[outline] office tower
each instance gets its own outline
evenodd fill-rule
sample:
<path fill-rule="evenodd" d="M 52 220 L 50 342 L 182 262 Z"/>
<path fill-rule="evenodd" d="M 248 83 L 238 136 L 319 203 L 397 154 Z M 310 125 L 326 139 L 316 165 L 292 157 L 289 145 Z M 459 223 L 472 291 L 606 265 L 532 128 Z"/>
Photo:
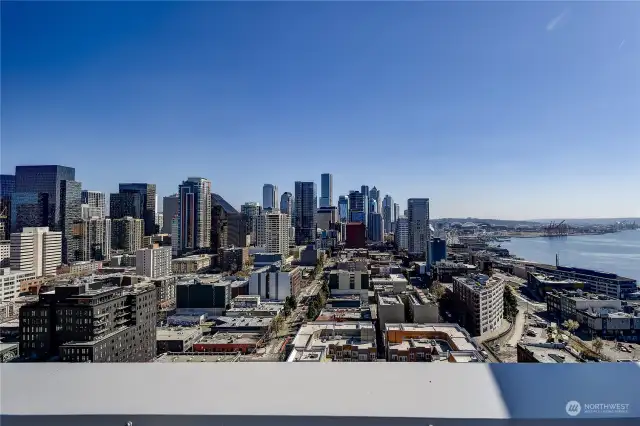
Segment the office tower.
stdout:
<path fill-rule="evenodd" d="M 220 249 L 227 247 L 229 244 L 229 217 L 234 214 L 238 214 L 238 212 L 234 207 L 218 194 L 212 193 L 211 196 L 212 209 L 211 230 L 211 247 L 214 252 L 218 253 Z"/>
<path fill-rule="evenodd" d="M 291 222 L 288 215 L 278 212 L 266 212 L 254 218 L 255 222 L 256 236 L 256 245 L 260 247 L 264 247 L 267 253 L 281 253 L 286 257 L 289 252 L 289 231 Z"/>
<path fill-rule="evenodd" d="M 408 243 L 409 223 L 407 217 L 399 217 L 395 223 L 395 227 L 394 236 L 395 242 L 399 250 L 408 250 L 409 247 Z"/>
<path fill-rule="evenodd" d="M 428 255 L 430 238 L 429 219 L 429 198 L 412 198 L 408 200 L 408 217 L 407 215 L 409 229 L 408 230 L 408 252 L 415 255 L 424 255 L 427 261 L 429 257 Z"/>
<path fill-rule="evenodd" d="M 60 230 L 62 233 L 62 262 L 67 264 L 81 259 L 80 245 L 81 243 L 73 234 L 73 228 L 74 224 L 82 221 L 81 196 L 81 183 L 69 180 L 60 180 Z"/>
<path fill-rule="evenodd" d="M 247 227 L 247 231 L 250 236 L 250 243 L 255 245 L 256 241 L 256 236 L 254 228 L 254 218 L 262 213 L 262 208 L 259 203 L 255 202 L 245 202 L 241 207 L 241 213 L 243 214 L 245 222 Z"/>
<path fill-rule="evenodd" d="M 378 207 L 377 200 L 370 198 L 369 199 L 369 213 L 375 213 L 378 211 Z"/>
<path fill-rule="evenodd" d="M 316 223 L 317 201 L 317 188 L 315 182 L 309 182 L 295 181 L 295 198 L 296 204 L 295 217 L 295 234 L 296 244 L 311 244 L 315 242 L 316 238 Z"/>
<path fill-rule="evenodd" d="M 408 217 L 408 211 L 406 208 L 403 213 L 404 217 Z"/>
<path fill-rule="evenodd" d="M 340 195 L 338 201 L 338 216 L 339 220 L 341 223 L 345 223 L 349 222 L 349 199 L 348 197 L 344 195 Z"/>
<path fill-rule="evenodd" d="M 11 231 L 11 201 L 12 195 L 15 191 L 15 175 L 0 174 L 0 239 L 3 240 L 8 239 Z"/>
<path fill-rule="evenodd" d="M 279 205 L 278 190 L 277 186 L 270 184 L 264 184 L 263 189 L 263 208 L 266 210 L 279 210 Z"/>
<path fill-rule="evenodd" d="M 131 217 L 124 217 L 126 218 L 114 219 L 111 220 L 112 236 L 112 241 L 111 245 L 114 250 L 122 250 L 126 253 L 133 253 L 142 247 L 144 234 L 144 220 Z"/>
<path fill-rule="evenodd" d="M 429 267 L 435 263 L 439 261 L 446 260 L 447 258 L 447 252 L 446 239 L 437 238 L 433 238 L 430 242 L 430 246 L 428 262 Z"/>
<path fill-rule="evenodd" d="M 370 190 L 369 191 L 369 186 L 365 185 L 362 185 L 361 188 L 360 193 L 367 196 L 368 198 L 369 194 Z"/>
<path fill-rule="evenodd" d="M 336 206 L 331 206 L 329 207 L 318 207 L 316 214 L 316 228 L 321 229 L 326 231 L 335 229 L 335 225 L 338 221 L 338 212 Z"/>
<path fill-rule="evenodd" d="M 289 192 L 284 192 L 281 197 L 280 202 L 280 212 L 287 215 L 292 216 L 293 208 L 293 195 Z"/>
<path fill-rule="evenodd" d="M 144 229 L 145 235 L 153 235 L 155 231 L 156 201 L 156 185 L 145 183 L 119 183 L 119 194 L 139 194 L 137 201 L 139 207 L 135 208 L 133 212 L 120 212 L 116 215 L 110 210 L 110 217 L 113 219 L 127 216 L 131 216 L 135 218 L 140 218 L 144 220 Z M 127 203 L 136 198 L 126 198 Z M 114 204 L 110 202 L 110 207 Z"/>
<path fill-rule="evenodd" d="M 58 231 L 49 231 L 49 227 L 25 227 L 21 233 L 12 233 L 10 239 L 10 264 L 11 269 L 25 271 L 34 271 L 37 277 L 43 276 L 56 275 L 56 268 L 62 264 L 62 233 Z"/>
<path fill-rule="evenodd" d="M 172 256 L 170 247 L 161 247 L 157 248 L 143 248 L 136 251 L 136 274 L 152 278 L 159 278 L 171 275 L 171 264 Z"/>
<path fill-rule="evenodd" d="M 247 237 L 250 233 L 249 228 L 245 216 L 241 213 L 232 213 L 228 215 L 228 223 L 227 242 L 228 246 L 241 247 L 246 247 L 251 243 L 247 241 Z"/>
<path fill-rule="evenodd" d="M 393 221 L 392 232 L 395 232 L 395 223 L 400 217 L 400 208 L 398 204 L 397 203 L 393 203 Z"/>
<path fill-rule="evenodd" d="M 179 242 L 179 252 L 182 253 L 197 249 L 210 248 L 211 244 L 211 182 L 207 179 L 196 177 L 190 177 L 179 186 L 178 234 L 177 238 Z"/>
<path fill-rule="evenodd" d="M 163 212 L 158 212 L 156 213 L 156 217 L 155 224 L 157 229 L 161 232 L 164 226 L 164 221 L 163 223 L 164 218 L 163 216 Z"/>
<path fill-rule="evenodd" d="M 154 284 L 147 284 L 125 287 L 104 287 L 86 292 L 86 284 L 56 286 L 54 291 L 40 294 L 39 301 L 22 306 L 19 315 L 20 354 L 22 358 L 32 360 L 47 360 L 58 355 L 61 362 L 150 362 L 156 355 L 157 290 Z"/>
<path fill-rule="evenodd" d="M 49 210 L 51 206 L 49 202 L 49 194 L 45 193 L 25 192 L 14 192 L 11 197 L 11 201 L 10 205 L 11 209 L 10 217 L 9 221 L 11 233 L 20 232 L 27 227 L 42 227 L 47 226 L 50 217 Z"/>
<path fill-rule="evenodd" d="M 105 201 L 105 193 L 97 191 L 82 190 L 81 195 L 81 200 L 82 204 L 88 205 L 89 209 L 89 217 L 105 217 L 105 210 L 106 206 Z"/>
<path fill-rule="evenodd" d="M 375 242 L 380 242 L 384 241 L 384 235 L 383 231 L 384 227 L 384 222 L 381 214 L 373 212 L 369 214 L 369 218 L 368 237 L 370 241 Z"/>
<path fill-rule="evenodd" d="M 381 206 L 380 191 L 374 186 L 369 192 L 369 196 L 370 200 L 374 200 L 375 202 L 376 208 L 375 213 L 381 213 Z M 373 205 L 374 204 L 370 201 L 371 205 Z"/>
<path fill-rule="evenodd" d="M 143 210 L 144 198 L 140 193 L 134 192 L 126 192 L 122 193 L 111 193 L 109 199 L 109 215 L 111 219 L 118 219 L 126 217 L 132 217 L 138 219 L 143 219 Z"/>
<path fill-rule="evenodd" d="M 111 218 L 91 217 L 73 225 L 73 229 L 74 237 L 80 239 L 80 258 L 76 260 L 87 260 L 108 261 L 111 259 L 111 245 L 112 241 Z"/>
<path fill-rule="evenodd" d="M 392 229 L 392 223 L 396 221 L 394 214 L 395 212 L 394 207 L 394 203 L 392 198 L 390 195 L 386 195 L 383 200 L 382 205 L 382 212 L 384 223 L 384 232 L 389 233 L 393 232 Z"/>
<path fill-rule="evenodd" d="M 360 192 L 356 191 L 350 191 L 348 198 L 349 204 L 349 222 L 357 222 L 365 224 L 365 228 L 368 222 L 369 206 L 368 196 Z"/>
<path fill-rule="evenodd" d="M 52 231 L 56 231 L 60 230 L 60 182 L 63 180 L 75 181 L 75 168 L 56 165 L 40 165 L 38 166 L 16 166 L 15 185 L 15 193 L 22 193 L 45 194 L 48 205 L 45 212 L 48 216 L 42 226 L 48 226 Z"/>
<path fill-rule="evenodd" d="M 333 175 L 329 173 L 325 173 L 321 175 L 321 188 L 320 207 L 328 207 L 333 206 L 332 202 L 333 198 Z"/>
<path fill-rule="evenodd" d="M 179 199 L 178 194 L 174 194 L 169 196 L 163 197 L 163 222 L 162 233 L 171 234 L 171 226 L 173 218 L 177 216 L 178 212 Z"/>

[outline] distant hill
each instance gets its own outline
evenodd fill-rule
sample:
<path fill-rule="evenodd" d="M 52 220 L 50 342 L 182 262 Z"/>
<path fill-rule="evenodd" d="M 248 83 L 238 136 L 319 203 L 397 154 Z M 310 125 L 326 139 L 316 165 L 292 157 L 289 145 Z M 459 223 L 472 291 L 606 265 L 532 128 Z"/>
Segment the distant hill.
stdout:
<path fill-rule="evenodd" d="M 611 225 L 621 221 L 630 222 L 634 222 L 640 224 L 640 218 L 636 217 L 637 218 L 613 218 L 573 219 L 536 219 L 537 222 L 548 223 L 552 221 L 557 223 L 564 220 L 569 224 L 578 225 Z"/>
<path fill-rule="evenodd" d="M 457 222 L 464 223 L 468 222 L 479 223 L 485 223 L 489 224 L 493 226 L 505 226 L 512 227 L 526 225 L 539 225 L 540 223 L 544 223 L 544 221 L 540 222 L 523 220 L 510 220 L 492 219 L 470 218 L 441 218 L 437 219 L 431 219 L 430 222 L 438 223 L 445 222 L 450 222 L 448 223 Z"/>

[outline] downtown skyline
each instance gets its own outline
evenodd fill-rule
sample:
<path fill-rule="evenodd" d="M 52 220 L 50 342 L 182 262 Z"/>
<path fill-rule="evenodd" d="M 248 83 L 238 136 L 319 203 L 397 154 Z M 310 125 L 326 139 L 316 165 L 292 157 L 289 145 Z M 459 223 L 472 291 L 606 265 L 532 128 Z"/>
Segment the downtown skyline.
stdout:
<path fill-rule="evenodd" d="M 570 3 L 518 4 L 496 3 L 350 4 L 104 3 L 2 3 L 3 62 L 1 173 L 13 174 L 15 165 L 58 164 L 73 167 L 84 189 L 113 193 L 120 182 L 156 183 L 159 198 L 175 193 L 180 182 L 191 175 L 210 179 L 213 190 L 238 208 L 244 201 L 260 201 L 264 183 L 276 184 L 280 193 L 294 192 L 294 181 L 314 181 L 320 188 L 320 174 L 333 173 L 333 201 L 362 185 L 377 186 L 382 196 L 390 194 L 403 212 L 410 197 L 430 197 L 432 217 L 472 217 L 501 219 L 639 217 L 640 205 L 637 194 L 640 125 L 634 117 L 639 116 L 640 37 L 633 27 L 640 8 L 635 4 Z M 262 162 L 288 165 L 276 168 L 251 167 Z"/>

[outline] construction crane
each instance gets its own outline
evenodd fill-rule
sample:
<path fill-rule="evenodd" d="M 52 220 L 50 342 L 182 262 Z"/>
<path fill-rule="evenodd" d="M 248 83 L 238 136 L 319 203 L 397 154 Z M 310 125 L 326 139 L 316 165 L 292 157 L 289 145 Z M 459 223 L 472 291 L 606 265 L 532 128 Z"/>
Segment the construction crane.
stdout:
<path fill-rule="evenodd" d="M 554 221 L 551 221 L 549 225 L 545 229 L 545 236 L 555 237 L 556 236 L 567 236 L 569 230 L 568 226 L 565 222 L 565 219 L 556 224 Z"/>

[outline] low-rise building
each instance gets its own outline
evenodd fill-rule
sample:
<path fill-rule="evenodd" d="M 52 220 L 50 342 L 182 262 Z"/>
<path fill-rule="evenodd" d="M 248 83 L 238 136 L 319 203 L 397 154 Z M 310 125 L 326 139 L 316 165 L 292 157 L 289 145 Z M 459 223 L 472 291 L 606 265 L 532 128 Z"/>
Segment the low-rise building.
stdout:
<path fill-rule="evenodd" d="M 191 313 L 206 313 L 210 315 L 220 315 L 230 303 L 231 299 L 231 281 L 221 280 L 221 276 L 217 275 L 211 276 L 195 276 L 187 278 L 178 282 L 176 286 L 176 311 L 178 314 Z"/>
<path fill-rule="evenodd" d="M 419 289 L 417 289 L 412 292 L 407 292 L 406 297 L 406 303 L 409 309 L 409 321 L 415 323 L 435 323 L 439 322 L 439 309 L 437 301 Z"/>
<path fill-rule="evenodd" d="M 200 273 L 208 270 L 212 264 L 212 259 L 211 255 L 201 254 L 203 255 L 193 255 L 171 260 L 171 269 L 174 274 L 191 274 Z"/>
<path fill-rule="evenodd" d="M 156 327 L 157 350 L 157 354 L 160 354 L 168 352 L 191 352 L 193 349 L 193 344 L 201 338 L 203 334 L 200 327 Z"/>
<path fill-rule="evenodd" d="M 370 279 L 369 272 L 358 270 L 354 271 L 340 270 L 332 270 L 329 275 L 329 281 L 328 285 L 332 295 L 349 294 L 362 292 L 367 293 L 370 285 Z"/>
<path fill-rule="evenodd" d="M 547 293 L 555 291 L 563 291 L 567 290 L 569 291 L 586 290 L 586 286 L 583 282 L 567 278 L 559 278 L 559 277 L 538 272 L 528 272 L 527 284 L 530 291 L 542 298 L 546 297 Z"/>
<path fill-rule="evenodd" d="M 292 343 L 292 350 L 286 362 L 324 362 L 328 361 L 341 362 L 366 362 L 377 361 L 377 352 L 375 330 L 371 322 L 342 322 L 338 323 L 328 322 L 312 322 L 304 324 L 298 332 Z"/>
<path fill-rule="evenodd" d="M 386 323 L 404 323 L 406 318 L 405 315 L 405 306 L 400 296 L 395 294 L 388 295 L 378 292 L 376 295 L 378 320 L 381 328 L 383 330 Z"/>
<path fill-rule="evenodd" d="M 517 359 L 519 363 L 580 363 L 582 361 L 576 352 L 563 343 L 518 343 L 517 348 Z"/>
<path fill-rule="evenodd" d="M 547 311 L 557 317 L 560 322 L 570 319 L 576 320 L 578 311 L 591 310 L 597 310 L 601 308 L 609 308 L 618 311 L 622 311 L 622 301 L 602 294 L 587 293 L 579 290 L 575 291 L 562 291 L 554 290 L 546 293 Z"/>
<path fill-rule="evenodd" d="M 19 358 L 19 345 L 16 343 L 6 343 L 0 342 L 0 363 L 4 363 L 11 362 Z"/>
<path fill-rule="evenodd" d="M 302 272 L 301 268 L 288 265 L 281 266 L 273 265 L 257 268 L 252 271 L 249 283 L 249 294 L 254 295 L 258 295 L 264 299 L 283 301 L 290 296 L 297 296 L 301 286 L 302 280 Z"/>
<path fill-rule="evenodd" d="M 560 266 L 540 265 L 536 265 L 534 269 L 536 273 L 541 273 L 551 278 L 562 280 L 568 280 L 576 282 L 584 283 L 584 290 L 591 292 L 604 294 L 614 298 L 625 299 L 630 294 L 638 291 L 636 279 L 622 277 L 615 274 L 581 268 L 576 268 Z"/>
<path fill-rule="evenodd" d="M 407 290 L 408 282 L 405 277 L 401 274 L 389 274 L 388 276 L 380 277 L 371 277 L 370 282 L 374 289 L 379 288 L 391 288 L 393 293 L 400 293 Z"/>
<path fill-rule="evenodd" d="M 436 324 L 389 324 L 384 327 L 383 336 L 386 347 L 386 360 L 392 362 L 432 362 L 436 361 L 451 362 L 484 362 L 485 359 L 477 345 L 466 330 L 457 324 L 440 323 Z"/>
<path fill-rule="evenodd" d="M 238 353 L 245 354 L 254 353 L 259 345 L 262 344 L 264 334 L 257 332 L 218 332 L 214 334 L 202 337 L 201 339 L 194 343 L 193 348 L 194 352 L 223 353 Z"/>
<path fill-rule="evenodd" d="M 616 309 L 605 307 L 594 308 L 592 307 L 584 310 L 578 310 L 576 316 L 576 320 L 585 331 L 595 336 L 600 336 L 625 341 L 636 341 L 640 340 L 640 334 L 637 333 L 640 328 L 640 308 L 630 312 L 624 312 Z"/>
<path fill-rule="evenodd" d="M 327 307 L 322 309 L 315 321 L 316 323 L 321 322 L 350 322 L 354 321 L 358 322 L 365 321 L 371 321 L 371 312 L 369 308 L 335 308 Z"/>
<path fill-rule="evenodd" d="M 57 274 L 88 274 L 96 272 L 101 270 L 103 266 L 103 262 L 94 260 L 88 260 L 86 261 L 79 261 L 71 262 L 67 265 L 61 265 L 57 270 Z"/>
<path fill-rule="evenodd" d="M 36 278 L 36 275 L 34 271 L 11 271 L 10 268 L 0 268 L 0 301 L 10 301 L 16 298 L 20 295 L 23 282 Z"/>

